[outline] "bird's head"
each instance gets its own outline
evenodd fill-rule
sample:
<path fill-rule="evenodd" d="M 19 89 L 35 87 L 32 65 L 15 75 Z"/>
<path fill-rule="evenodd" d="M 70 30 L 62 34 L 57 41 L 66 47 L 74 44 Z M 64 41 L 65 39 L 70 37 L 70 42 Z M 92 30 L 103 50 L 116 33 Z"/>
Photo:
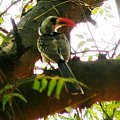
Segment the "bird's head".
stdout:
<path fill-rule="evenodd" d="M 51 34 L 56 31 L 57 31 L 57 29 L 63 26 L 67 26 L 74 27 L 75 25 L 75 23 L 71 20 L 67 18 L 62 17 L 50 16 L 46 18 L 41 24 L 39 31 L 41 34 Z"/>

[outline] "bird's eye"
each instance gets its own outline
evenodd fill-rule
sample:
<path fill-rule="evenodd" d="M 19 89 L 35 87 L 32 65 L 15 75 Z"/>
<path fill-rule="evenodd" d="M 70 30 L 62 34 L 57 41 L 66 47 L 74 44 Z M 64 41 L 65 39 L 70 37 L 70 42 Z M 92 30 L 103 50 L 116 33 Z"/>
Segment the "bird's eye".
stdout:
<path fill-rule="evenodd" d="M 56 19 L 58 18 L 52 18 L 51 21 L 54 26 L 56 23 Z"/>

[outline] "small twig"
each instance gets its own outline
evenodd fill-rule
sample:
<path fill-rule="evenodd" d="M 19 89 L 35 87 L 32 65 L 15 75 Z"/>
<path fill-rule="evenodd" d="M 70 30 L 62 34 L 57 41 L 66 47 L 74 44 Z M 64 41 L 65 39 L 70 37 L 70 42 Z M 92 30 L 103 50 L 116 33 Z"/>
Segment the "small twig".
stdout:
<path fill-rule="evenodd" d="M 9 32 L 3 28 L 1 27 L 0 26 L 0 31 L 1 31 L 6 34 L 10 33 Z"/>
<path fill-rule="evenodd" d="M 6 13 L 12 6 L 19 2 L 20 2 L 20 0 L 16 0 L 18 1 L 13 1 L 15 2 L 11 3 L 11 5 L 6 8 L 7 9 L 3 11 L 0 15 L 0 17 Z"/>
<path fill-rule="evenodd" d="M 109 116 L 104 109 L 102 103 L 100 102 L 99 104 L 103 112 L 106 116 L 108 120 L 110 120 L 110 117 Z"/>
<path fill-rule="evenodd" d="M 120 38 L 114 49 L 114 51 L 111 58 L 113 58 L 115 55 L 116 51 L 119 46 L 120 42 Z"/>
<path fill-rule="evenodd" d="M 97 51 L 99 50 L 84 50 L 84 51 L 72 53 L 72 55 L 81 53 L 92 52 L 103 52 L 108 53 L 110 51 L 101 50 Z"/>
<path fill-rule="evenodd" d="M 98 48 L 97 44 L 93 36 L 89 26 L 88 23 L 86 23 L 87 25 L 92 38 L 93 38 L 93 41 L 98 51 L 100 52 Z"/>
<path fill-rule="evenodd" d="M 41 17 L 46 14 L 50 11 L 53 10 L 53 7 L 49 9 L 35 18 L 34 17 L 34 21 L 35 21 Z M 70 2 L 73 2 L 68 0 L 63 2 L 62 2 L 54 6 L 55 7 L 57 7 Z"/>
<path fill-rule="evenodd" d="M 96 47 L 99 52 L 100 52 L 97 45 L 93 35 L 92 34 L 92 33 L 89 26 L 87 22 L 87 18 L 83 8 L 83 4 L 85 6 L 85 5 L 88 6 L 89 6 L 89 5 L 83 2 L 80 0 L 79 1 L 79 5 L 81 5 L 82 6 L 82 10 L 86 23 L 91 36 Z M 81 3 L 81 1 L 83 3 L 82 5 Z"/>
<path fill-rule="evenodd" d="M 112 113 L 111 119 L 113 120 L 116 110 L 116 108 L 113 109 L 113 115 Z"/>
<path fill-rule="evenodd" d="M 60 14 L 59 12 L 54 5 L 52 5 L 52 7 L 56 12 L 59 16 Z"/>
<path fill-rule="evenodd" d="M 96 47 L 99 52 L 100 52 L 97 45 L 93 35 L 87 22 L 87 18 L 85 13 L 83 7 L 82 8 L 83 14 L 86 21 L 87 26 L 91 36 Z"/>
<path fill-rule="evenodd" d="M 37 75 L 34 75 L 28 78 L 22 79 L 21 81 L 21 79 L 13 82 L 12 84 L 16 86 L 17 87 L 22 86 L 20 85 L 26 84 L 32 82 L 33 82 Z"/>

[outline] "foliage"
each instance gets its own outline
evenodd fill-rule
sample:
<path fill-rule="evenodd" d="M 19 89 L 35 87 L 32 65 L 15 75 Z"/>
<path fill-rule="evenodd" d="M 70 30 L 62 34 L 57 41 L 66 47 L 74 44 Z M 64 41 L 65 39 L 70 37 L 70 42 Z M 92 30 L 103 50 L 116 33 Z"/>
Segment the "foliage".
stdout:
<path fill-rule="evenodd" d="M 0 33 L 0 46 L 5 42 L 9 41 L 8 40 L 8 37 L 6 36 L 2 33 Z"/>
<path fill-rule="evenodd" d="M 57 113 L 53 116 L 48 116 L 47 120 L 52 120 L 50 119 L 54 120 L 58 119 L 67 120 L 112 120 L 114 119 L 119 120 L 120 118 L 120 102 L 112 101 L 110 102 L 103 102 L 94 104 L 94 105 L 89 108 L 85 108 L 81 110 L 78 108 L 75 109 L 70 107 L 68 108 L 66 108 L 66 113 L 60 114 Z M 70 114 L 67 114 L 68 113 Z"/>
<path fill-rule="evenodd" d="M 42 92 L 47 89 L 47 96 L 51 96 L 51 95 L 54 91 L 55 89 L 55 95 L 58 100 L 60 98 L 60 94 L 64 85 L 65 82 L 70 82 L 74 84 L 75 83 L 81 84 L 81 83 L 74 79 L 70 78 L 69 79 L 67 78 L 62 78 L 58 76 L 52 77 L 43 75 L 39 75 L 34 79 L 33 88 L 35 90 L 36 90 L 41 93 Z"/>
<path fill-rule="evenodd" d="M 0 97 L 2 100 L 2 106 L 1 111 L 4 111 L 5 112 L 7 116 L 11 117 L 12 115 L 10 113 L 11 110 L 13 115 L 13 111 L 14 112 L 12 105 L 14 102 L 15 97 L 18 98 L 24 102 L 27 103 L 27 100 L 26 99 L 21 93 L 14 85 L 8 84 L 6 85 L 2 88 L 0 90 Z M 7 109 L 8 107 L 8 106 L 12 109 Z"/>

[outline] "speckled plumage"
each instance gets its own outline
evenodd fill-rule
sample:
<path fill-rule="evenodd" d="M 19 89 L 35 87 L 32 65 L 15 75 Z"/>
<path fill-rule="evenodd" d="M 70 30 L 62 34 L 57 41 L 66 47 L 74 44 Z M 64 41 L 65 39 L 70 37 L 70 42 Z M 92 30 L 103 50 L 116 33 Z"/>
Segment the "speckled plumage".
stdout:
<path fill-rule="evenodd" d="M 37 41 L 38 50 L 42 53 L 43 59 L 46 62 L 56 62 L 56 63 L 60 61 L 60 59 L 64 59 L 65 61 L 69 61 L 68 60 L 70 56 L 70 45 L 68 40 L 66 36 L 62 33 L 54 33 L 53 35 L 45 34 L 40 36 L 38 42 Z"/>
<path fill-rule="evenodd" d="M 67 64 L 68 59 L 69 61 L 70 53 L 70 45 L 66 36 L 62 33 L 55 32 L 55 28 L 57 27 L 58 28 L 62 26 L 69 26 L 76 25 L 73 22 L 68 19 L 64 18 L 62 20 L 61 16 L 58 20 L 56 16 L 49 16 L 43 21 L 39 29 L 39 35 L 40 35 L 38 40 L 37 41 L 37 47 L 42 56 L 43 61 L 48 62 L 53 62 L 57 63 L 61 73 L 62 77 L 67 78 L 71 78 L 75 79 L 75 77 L 71 70 Z M 79 93 L 83 93 L 83 91 L 79 84 L 77 83 L 74 84 L 69 82 L 66 82 L 66 85 L 67 91 L 75 95 Z"/>

